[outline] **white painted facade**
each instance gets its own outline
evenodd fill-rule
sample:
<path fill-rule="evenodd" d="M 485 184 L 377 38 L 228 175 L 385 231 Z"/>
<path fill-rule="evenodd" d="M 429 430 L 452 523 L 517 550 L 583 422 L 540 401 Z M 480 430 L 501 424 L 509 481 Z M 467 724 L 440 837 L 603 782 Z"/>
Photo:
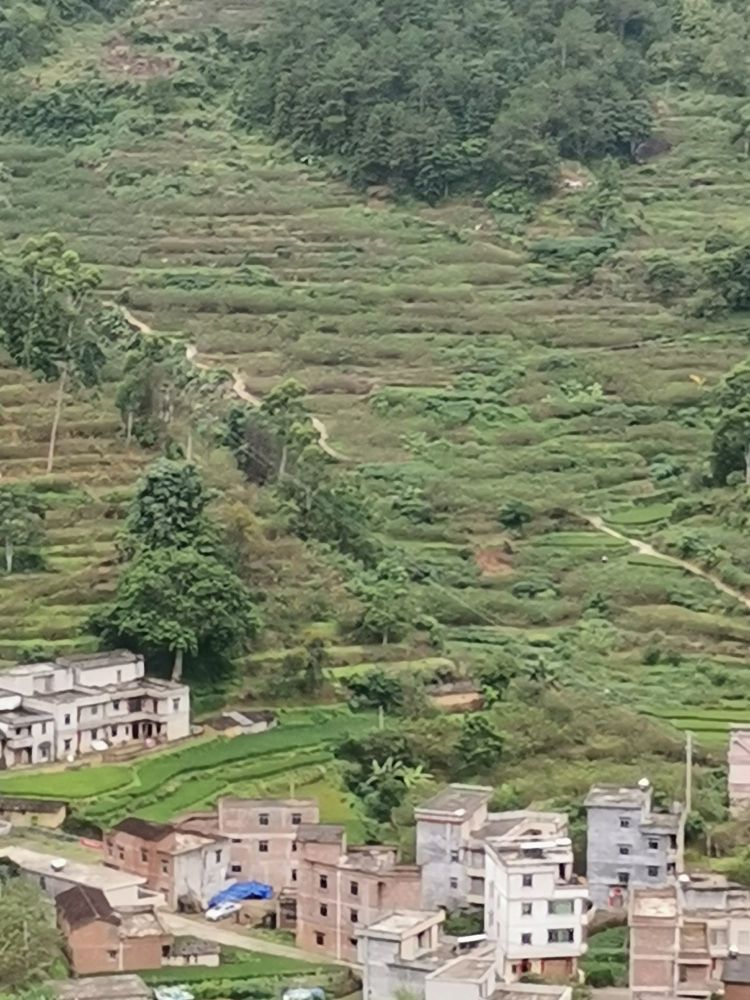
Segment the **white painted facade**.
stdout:
<path fill-rule="evenodd" d="M 526 973 L 536 973 L 551 978 L 568 978 L 576 972 L 578 958 L 586 951 L 585 934 L 588 906 L 587 889 L 573 873 L 573 855 L 571 841 L 565 837 L 544 839 L 544 824 L 538 816 L 537 825 L 542 827 L 539 836 L 507 836 L 489 840 L 485 843 L 485 930 L 488 938 L 496 943 L 498 972 L 501 979 L 509 983 Z M 558 816 L 551 814 L 554 818 L 552 829 L 559 829 Z"/>
<path fill-rule="evenodd" d="M 62 760 L 91 752 L 98 743 L 112 746 L 149 740 L 164 743 L 187 737 L 190 733 L 190 694 L 187 685 L 145 676 L 144 658 L 126 651 L 111 652 L 62 658 L 52 663 L 21 665 L 3 673 L 0 681 L 0 768 Z"/>

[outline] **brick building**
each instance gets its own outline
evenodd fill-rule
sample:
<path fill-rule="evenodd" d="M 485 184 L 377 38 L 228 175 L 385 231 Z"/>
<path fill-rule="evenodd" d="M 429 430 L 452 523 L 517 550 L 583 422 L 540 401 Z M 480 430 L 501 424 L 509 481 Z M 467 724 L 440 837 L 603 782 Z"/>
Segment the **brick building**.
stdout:
<path fill-rule="evenodd" d="M 750 1000 L 750 956 L 744 955 L 732 955 L 725 963 L 722 978 L 724 986 L 724 1000 Z"/>
<path fill-rule="evenodd" d="M 211 898 L 225 886 L 230 855 L 230 843 L 217 834 L 211 835 L 182 830 L 176 826 L 152 823 L 135 817 L 129 817 L 117 824 L 105 837 L 105 863 L 108 867 L 136 874 L 145 878 L 148 888 L 163 895 L 169 909 L 204 909 Z"/>
<path fill-rule="evenodd" d="M 160 968 L 164 955 L 168 955 L 174 938 L 164 927 L 153 909 L 141 907 L 130 910 L 114 910 L 101 889 L 77 886 L 57 895 L 56 902 L 58 924 L 66 942 L 66 952 L 73 972 L 76 976 Z"/>
<path fill-rule="evenodd" d="M 297 831 L 302 824 L 316 824 L 319 819 L 318 803 L 313 799 L 252 799 L 232 797 L 221 797 L 218 802 L 217 811 L 213 813 L 195 814 L 184 818 L 179 824 L 181 828 L 223 837 L 230 842 L 229 876 L 238 880 L 254 880 L 270 885 L 276 896 L 293 885 L 293 873 L 297 866 Z"/>
<path fill-rule="evenodd" d="M 416 866 L 399 864 L 397 848 L 386 846 L 347 846 L 345 828 L 337 826 L 300 824 L 297 835 L 297 945 L 309 952 L 319 952 L 353 962 L 357 960 L 357 931 L 395 910 L 419 908 L 421 895 L 420 869 Z"/>

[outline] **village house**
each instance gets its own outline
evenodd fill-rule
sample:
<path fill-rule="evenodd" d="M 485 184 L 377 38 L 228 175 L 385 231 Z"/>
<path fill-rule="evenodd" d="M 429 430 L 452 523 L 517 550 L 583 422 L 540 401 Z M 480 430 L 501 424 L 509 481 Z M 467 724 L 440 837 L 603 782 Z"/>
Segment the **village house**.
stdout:
<path fill-rule="evenodd" d="M 160 968 L 164 958 L 170 954 L 173 939 L 152 907 L 114 910 L 101 889 L 79 885 L 60 893 L 55 900 L 59 928 L 66 942 L 65 949 L 73 973 L 78 976 Z"/>
<path fill-rule="evenodd" d="M 181 819 L 180 828 L 223 837 L 230 841 L 228 876 L 241 881 L 257 881 L 271 886 L 276 896 L 286 888 L 291 888 L 296 880 L 297 858 L 297 832 L 301 825 L 316 824 L 319 819 L 319 808 L 315 799 L 248 799 L 227 796 L 219 799 L 216 812 L 192 815 Z"/>
<path fill-rule="evenodd" d="M 636 787 L 592 786 L 584 802 L 587 812 L 587 876 L 590 898 L 598 908 L 624 907 L 630 888 L 642 886 L 656 887 L 666 885 L 682 867 L 681 846 L 685 812 L 680 803 L 674 803 L 668 812 L 653 810 L 652 805 L 653 790 L 647 779 L 643 779 Z"/>
<path fill-rule="evenodd" d="M 529 974 L 539 975 L 548 980 L 567 981 L 576 975 L 579 958 L 586 952 L 585 931 L 590 905 L 585 881 L 574 874 L 572 841 L 567 837 L 567 816 L 554 813 L 508 813 L 506 817 L 507 831 L 489 837 L 485 844 L 485 932 L 489 940 L 495 943 L 498 975 L 504 982 L 511 982 Z"/>
<path fill-rule="evenodd" d="M 146 677 L 143 658 L 125 650 L 58 658 L 55 662 L 20 665 L 3 672 L 0 690 L 0 768 L 46 763 L 57 760 L 71 760 L 78 756 L 124 744 L 172 742 L 190 735 L 190 694 L 187 685 Z"/>
<path fill-rule="evenodd" d="M 357 961 L 357 932 L 393 910 L 404 908 L 415 908 L 419 905 L 421 892 L 420 870 L 417 866 L 400 864 L 397 849 L 389 846 L 347 846 L 345 829 L 339 826 L 320 824 L 300 824 L 297 835 L 297 851 L 298 863 L 294 879 L 297 889 L 297 916 L 296 939 L 298 947 L 310 952 L 318 952 L 349 961 Z"/>
<path fill-rule="evenodd" d="M 101 889 L 111 906 L 118 908 L 138 905 L 148 902 L 158 906 L 164 904 L 164 897 L 149 890 L 145 877 L 125 871 L 117 871 L 100 864 L 89 864 L 62 858 L 14 845 L 0 848 L 0 855 L 17 864 L 23 874 L 54 899 L 60 894 L 73 887 L 78 886 Z"/>
<path fill-rule="evenodd" d="M 104 836 L 105 864 L 110 868 L 142 877 L 149 889 L 162 895 L 171 910 L 193 910 L 204 909 L 212 897 L 225 887 L 230 855 L 230 845 L 226 838 L 181 829 L 177 826 L 153 823 L 132 816 L 123 820 Z"/>
<path fill-rule="evenodd" d="M 466 951 L 461 939 L 446 938 L 441 935 L 441 926 L 445 918 L 444 911 L 397 910 L 381 918 L 358 932 L 358 959 L 363 971 L 363 1000 L 390 1000 L 401 995 L 412 997 L 416 1000 L 570 1000 L 572 989 L 567 983 L 558 986 L 547 984 L 503 983 L 499 975 L 495 945 L 480 942 Z"/>
<path fill-rule="evenodd" d="M 659 888 L 636 888 L 632 890 L 629 905 L 630 955 L 630 987 L 635 1000 L 656 996 L 673 997 L 707 997 L 720 990 L 726 961 L 732 955 L 750 955 L 750 891 L 714 873 L 697 873 L 689 876 L 683 873 L 672 885 Z"/>
<path fill-rule="evenodd" d="M 49 829 L 58 829 L 63 823 L 67 814 L 67 803 L 61 800 L 45 799 L 35 799 L 0 795 L 0 820 L 10 823 L 12 827 L 39 827 Z"/>
<path fill-rule="evenodd" d="M 731 816 L 737 817 L 747 813 L 750 806 L 750 728 L 739 726 L 731 726 L 728 754 L 728 792 Z"/>

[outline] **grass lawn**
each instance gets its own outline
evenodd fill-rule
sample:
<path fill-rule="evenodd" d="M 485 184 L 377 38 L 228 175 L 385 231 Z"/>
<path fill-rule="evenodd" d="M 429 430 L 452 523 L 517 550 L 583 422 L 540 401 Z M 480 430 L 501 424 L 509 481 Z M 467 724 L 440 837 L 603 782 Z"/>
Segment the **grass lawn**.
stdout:
<path fill-rule="evenodd" d="M 202 967 L 168 968 L 144 971 L 139 974 L 150 984 L 193 982 L 209 980 L 230 980 L 255 979 L 271 976 L 312 975 L 325 971 L 326 967 L 290 958 L 261 954 L 254 955 L 244 952 L 243 960 L 222 964 L 215 968 Z"/>

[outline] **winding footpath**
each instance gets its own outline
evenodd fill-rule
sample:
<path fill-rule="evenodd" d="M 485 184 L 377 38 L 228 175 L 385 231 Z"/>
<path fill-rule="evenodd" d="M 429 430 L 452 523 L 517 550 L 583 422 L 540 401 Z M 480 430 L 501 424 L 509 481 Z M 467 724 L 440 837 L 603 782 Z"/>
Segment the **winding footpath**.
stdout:
<path fill-rule="evenodd" d="M 638 539 L 627 536 L 607 525 L 599 515 L 592 515 L 582 514 L 581 516 L 594 528 L 610 536 L 625 542 L 635 549 L 640 554 L 653 557 L 680 568 L 711 583 L 716 589 L 733 598 L 743 605 L 746 609 L 750 610 L 750 597 L 739 590 L 727 584 L 716 575 L 704 569 L 696 563 L 663 553 L 654 548 L 651 544 Z"/>
<path fill-rule="evenodd" d="M 329 442 L 330 433 L 325 423 L 317 417 L 311 415 L 310 420 L 314 429 L 318 435 L 318 445 L 325 454 L 337 461 L 345 462 L 349 460 L 346 456 L 334 448 Z M 235 396 L 255 408 L 260 408 L 263 400 L 249 390 L 244 376 L 238 368 L 232 372 L 232 379 L 231 390 Z M 137 318 L 127 307 L 111 302 L 105 304 L 119 309 L 126 322 L 140 333 L 146 335 L 153 333 L 152 328 Z M 190 344 L 186 346 L 185 355 L 186 360 L 196 368 L 205 371 L 212 371 L 214 366 L 198 360 L 198 351 L 196 345 Z"/>

